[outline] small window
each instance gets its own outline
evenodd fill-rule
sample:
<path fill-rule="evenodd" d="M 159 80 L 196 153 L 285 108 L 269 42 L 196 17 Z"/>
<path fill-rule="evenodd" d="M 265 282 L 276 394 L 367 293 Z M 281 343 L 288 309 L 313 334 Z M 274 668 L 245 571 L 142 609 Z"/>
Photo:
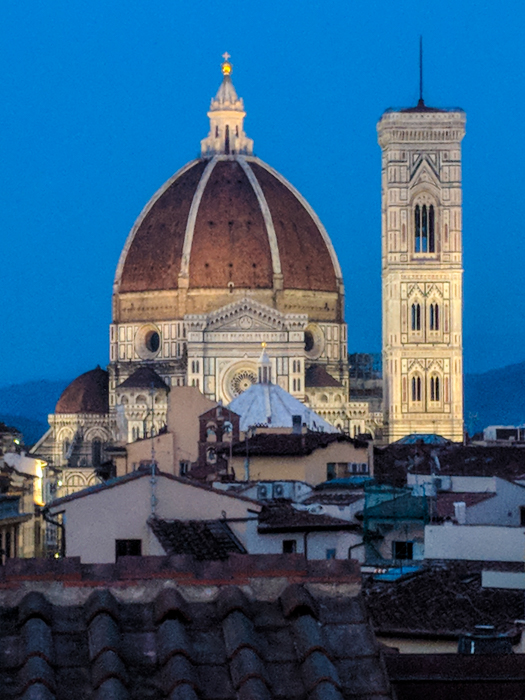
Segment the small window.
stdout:
<path fill-rule="evenodd" d="M 185 460 L 179 462 L 179 474 L 180 476 L 184 476 L 188 473 L 190 466 L 190 462 Z"/>
<path fill-rule="evenodd" d="M 429 322 L 430 330 L 438 331 L 440 326 L 440 317 L 439 306 L 436 302 L 430 305 L 429 316 Z"/>
<path fill-rule="evenodd" d="M 440 401 L 440 382 L 439 377 L 433 376 L 430 381 L 430 397 L 431 401 Z"/>
<path fill-rule="evenodd" d="M 413 560 L 413 542 L 399 541 L 392 541 L 392 550 L 393 558 L 397 560 Z"/>
<path fill-rule="evenodd" d="M 336 550 L 335 548 L 331 549 L 326 549 L 326 558 L 327 560 L 336 559 Z"/>
<path fill-rule="evenodd" d="M 336 478 L 336 464 L 334 463 L 327 463 L 327 482 Z"/>
<path fill-rule="evenodd" d="M 282 548 L 283 554 L 289 554 L 296 553 L 297 549 L 297 544 L 296 540 L 283 540 L 282 544 Z"/>
<path fill-rule="evenodd" d="M 521 506 L 520 509 L 520 526 L 524 527 L 525 525 L 525 506 Z"/>
<path fill-rule="evenodd" d="M 141 550 L 142 541 L 139 539 L 131 539 L 129 540 L 116 540 L 116 559 L 122 556 L 141 556 L 142 553 Z"/>
<path fill-rule="evenodd" d="M 421 328 L 421 307 L 419 303 L 413 303 L 411 309 L 411 327 L 413 331 L 419 331 Z"/>

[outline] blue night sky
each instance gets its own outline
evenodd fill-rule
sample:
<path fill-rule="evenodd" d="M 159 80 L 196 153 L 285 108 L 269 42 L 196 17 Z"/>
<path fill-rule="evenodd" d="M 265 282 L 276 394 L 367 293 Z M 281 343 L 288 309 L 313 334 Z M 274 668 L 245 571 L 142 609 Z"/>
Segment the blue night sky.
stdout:
<path fill-rule="evenodd" d="M 376 140 L 376 123 L 385 108 L 415 105 L 418 95 L 418 36 L 423 33 L 425 45 L 425 101 L 435 107 L 461 106 L 467 113 L 467 135 L 464 141 L 464 339 L 466 372 L 476 372 L 525 360 L 523 260 L 525 245 L 520 216 L 525 188 L 523 122 L 525 95 L 523 84 L 525 10 L 522 3 L 359 0 L 210 2 L 63 0 L 3 0 L 0 33 L 1 96 L 2 292 L 1 384 L 40 378 L 67 379 L 107 361 L 113 275 L 127 234 L 145 203 L 163 182 L 198 153 L 200 140 L 209 132 L 206 110 L 220 83 L 221 54 L 226 50 L 232 55 L 234 83 L 247 108 L 246 132 L 255 142 L 255 153 L 286 176 L 312 204 L 331 235 L 345 274 L 350 351 L 379 351 L 381 346 L 380 265 L 380 150 Z"/>

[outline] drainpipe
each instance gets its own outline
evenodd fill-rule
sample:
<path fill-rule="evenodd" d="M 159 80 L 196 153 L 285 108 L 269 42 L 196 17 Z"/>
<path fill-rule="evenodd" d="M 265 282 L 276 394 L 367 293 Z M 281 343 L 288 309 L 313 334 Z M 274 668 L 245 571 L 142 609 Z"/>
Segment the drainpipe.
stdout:
<path fill-rule="evenodd" d="M 304 556 L 306 561 L 308 561 L 308 544 L 307 540 L 309 532 L 307 530 L 304 535 Z"/>
<path fill-rule="evenodd" d="M 62 533 L 60 547 L 60 557 L 65 559 L 66 553 L 66 540 L 65 525 L 57 520 L 53 520 L 46 509 L 41 512 L 45 521 L 56 526 L 61 529 Z"/>

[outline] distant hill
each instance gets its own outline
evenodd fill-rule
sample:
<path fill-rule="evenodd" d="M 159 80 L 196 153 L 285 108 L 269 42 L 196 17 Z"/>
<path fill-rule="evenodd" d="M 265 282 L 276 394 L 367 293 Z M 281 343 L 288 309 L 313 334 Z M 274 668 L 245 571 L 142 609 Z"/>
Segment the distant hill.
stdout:
<path fill-rule="evenodd" d="M 466 428 L 471 435 L 489 425 L 516 425 L 525 423 L 525 362 L 482 373 L 465 375 L 465 414 Z M 0 387 L 0 420 L 19 429 L 23 433 L 26 444 L 30 445 L 37 441 L 48 428 L 47 415 L 52 412 L 62 392 L 70 381 L 54 381 L 42 380 Z"/>
<path fill-rule="evenodd" d="M 471 435 L 489 425 L 519 425 L 525 423 L 525 361 L 481 374 L 466 375 L 464 380 L 465 402 L 465 427 Z"/>
<path fill-rule="evenodd" d="M 41 381 L 28 382 L 0 387 L 0 421 L 17 428 L 23 433 L 26 445 L 34 444 L 44 433 L 48 429 L 47 416 L 54 411 L 55 406 L 62 392 L 70 381 L 57 381 L 39 380 Z"/>

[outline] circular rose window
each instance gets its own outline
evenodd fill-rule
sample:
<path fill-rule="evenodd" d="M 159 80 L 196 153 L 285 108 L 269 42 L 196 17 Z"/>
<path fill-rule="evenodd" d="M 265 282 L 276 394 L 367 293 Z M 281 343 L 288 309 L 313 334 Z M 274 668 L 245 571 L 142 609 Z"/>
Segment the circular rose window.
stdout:
<path fill-rule="evenodd" d="M 255 372 L 251 370 L 241 370 L 232 377 L 230 384 L 230 389 L 233 396 L 238 396 L 257 382 L 257 376 Z"/>

